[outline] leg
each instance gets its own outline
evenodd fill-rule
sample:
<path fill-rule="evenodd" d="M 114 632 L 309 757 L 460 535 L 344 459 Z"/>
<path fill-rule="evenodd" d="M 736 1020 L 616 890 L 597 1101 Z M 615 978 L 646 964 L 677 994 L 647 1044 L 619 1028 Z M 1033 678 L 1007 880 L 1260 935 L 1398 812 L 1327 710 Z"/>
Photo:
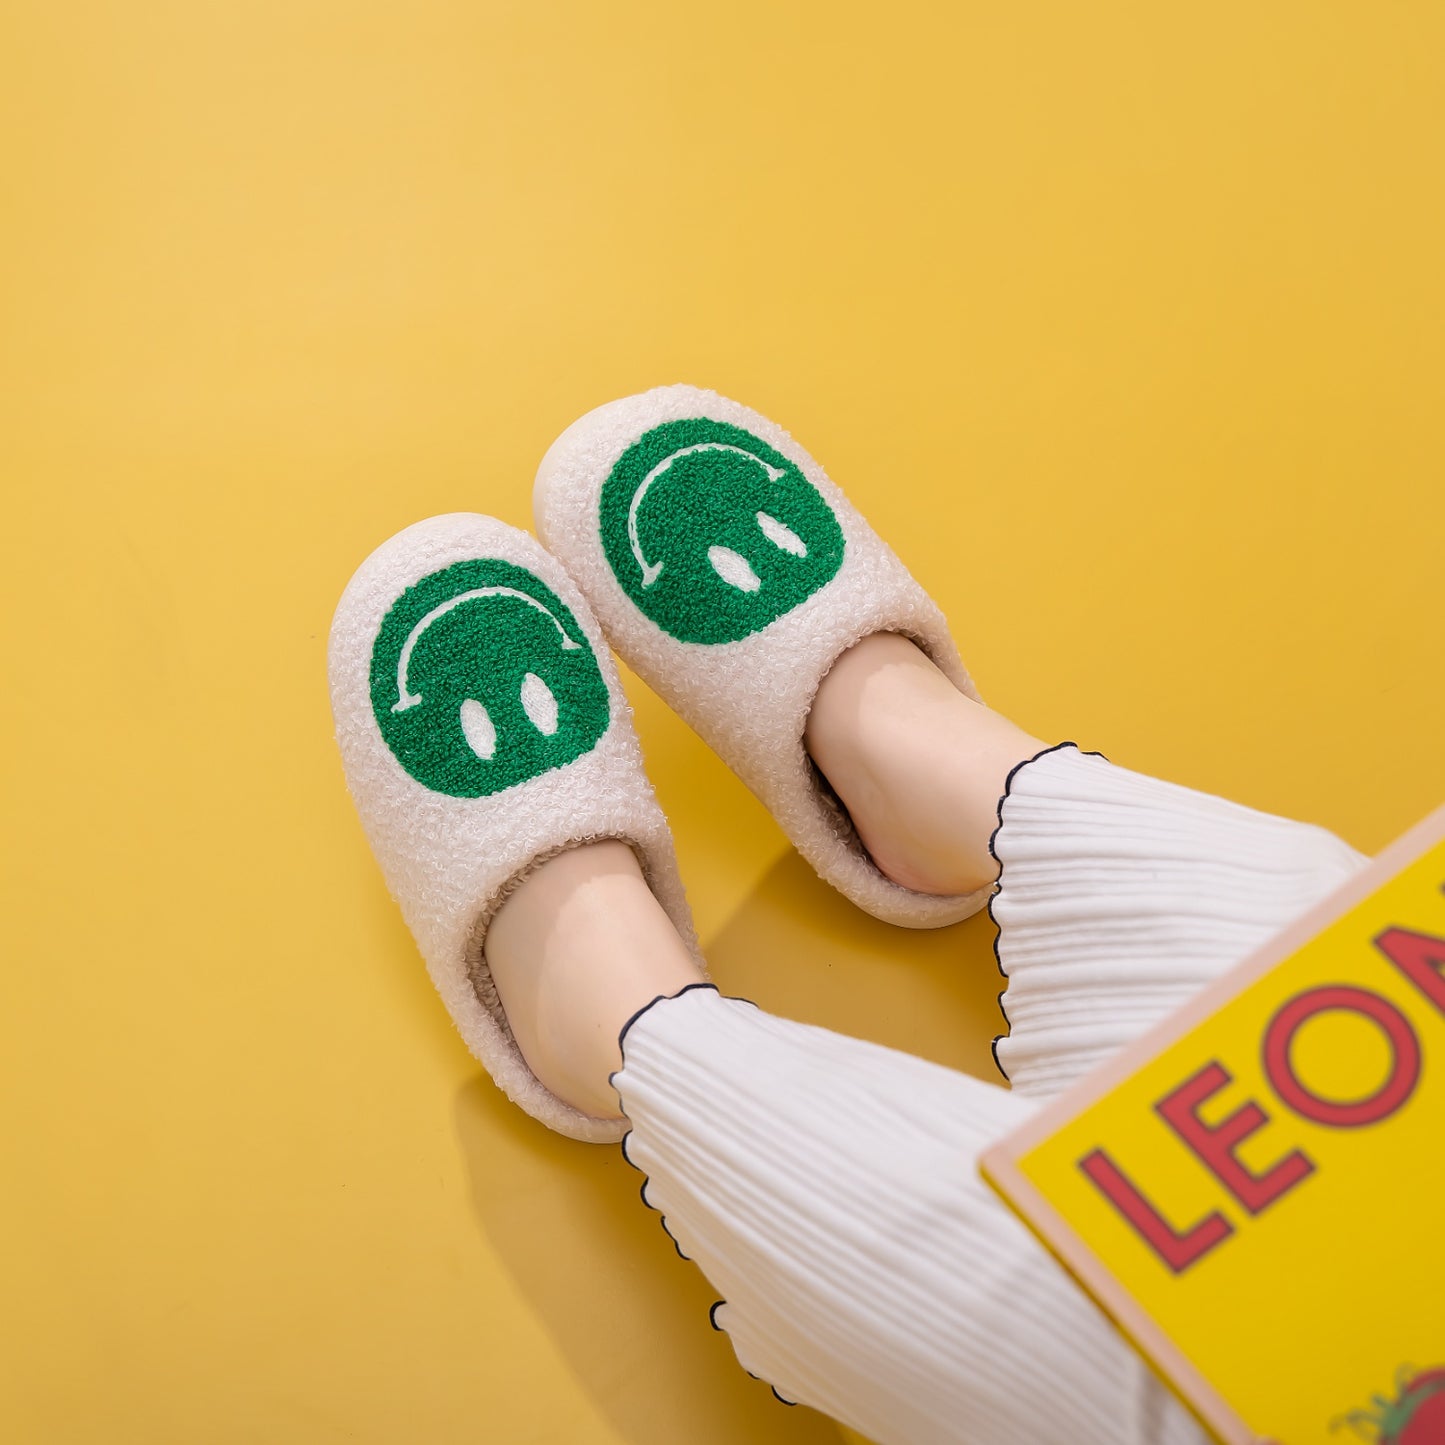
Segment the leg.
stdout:
<path fill-rule="evenodd" d="M 695 1260 L 726 1299 L 713 1310 L 713 1325 L 728 1332 L 741 1362 L 791 1400 L 807 1402 L 886 1445 L 967 1442 L 991 1445 L 1198 1442 L 1200 1438 L 1102 1316 L 978 1178 L 973 1161 L 983 1145 L 1028 1115 L 1032 1105 L 1006 1091 L 900 1053 L 776 1018 L 703 984 L 651 920 L 656 907 L 627 848 L 601 843 L 552 859 L 524 882 L 502 908 L 487 942 L 493 972 L 519 1042 L 546 1082 L 583 1108 L 626 1108 L 628 1158 L 648 1175 L 644 1193 L 685 1256 Z M 626 1063 L 622 1064 L 614 1021 L 639 1010 L 625 1029 Z"/>
<path fill-rule="evenodd" d="M 838 661 L 820 691 L 808 727 L 808 745 L 880 866 L 898 881 L 939 892 L 971 888 L 1002 874 L 991 912 L 999 926 L 998 957 L 1009 984 L 1003 1002 L 1012 1029 L 996 1051 L 1016 1090 L 1035 1095 L 1054 1093 L 1161 1018 L 1348 877 L 1365 860 L 1330 833 L 1131 772 L 1069 746 L 1053 750 L 954 690 L 913 645 L 898 637 L 867 638 Z"/>
<path fill-rule="evenodd" d="M 999 928 L 998 959 L 1009 985 L 1002 1001 L 1011 1030 L 995 1051 L 1016 1091 L 1039 1097 L 1057 1092 L 1171 1012 L 1207 982 L 1229 969 L 1364 865 L 1365 858 L 1325 830 L 1269 815 L 1114 766 L 1100 757 L 1066 747 L 1050 751 L 1016 772 L 1000 809 L 1001 825 L 994 845 L 1003 869 L 992 911 Z"/>
<path fill-rule="evenodd" d="M 984 1146 L 1028 1116 L 1033 1106 L 1001 1089 L 893 1050 L 777 1018 L 705 986 L 656 1003 L 631 1024 L 624 1041 L 626 1064 L 615 1079 L 633 1129 L 623 1147 L 647 1177 L 643 1193 L 684 1255 L 695 1260 L 723 1297 L 712 1313 L 746 1368 L 773 1384 L 782 1398 L 807 1403 L 886 1445 L 1203 1445 L 1203 1436 L 1091 1302 L 978 1177 L 974 1160 Z"/>

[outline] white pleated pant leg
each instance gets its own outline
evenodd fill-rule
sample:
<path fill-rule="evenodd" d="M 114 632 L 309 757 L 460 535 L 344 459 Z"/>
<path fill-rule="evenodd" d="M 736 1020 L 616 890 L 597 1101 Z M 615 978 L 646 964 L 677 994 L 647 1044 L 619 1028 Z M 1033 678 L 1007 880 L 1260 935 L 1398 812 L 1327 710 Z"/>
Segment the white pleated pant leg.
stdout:
<path fill-rule="evenodd" d="M 994 907 L 1011 1033 L 997 1045 L 1012 1091 L 870 1043 L 774 1017 L 703 984 L 649 1006 L 627 1028 L 617 1085 L 632 1128 L 623 1148 L 647 1179 L 642 1191 L 685 1256 L 695 1260 L 722 1296 L 712 1322 L 729 1334 L 740 1362 L 787 1400 L 806 1402 L 883 1445 L 1196 1445 L 1205 1437 L 1103 1316 L 976 1174 L 977 1154 L 1095 1062 L 1128 1041 L 1359 868 L 1364 859 L 1328 833 L 1129 772 L 1064 744 L 1014 770 L 993 845 L 1003 868 Z"/>

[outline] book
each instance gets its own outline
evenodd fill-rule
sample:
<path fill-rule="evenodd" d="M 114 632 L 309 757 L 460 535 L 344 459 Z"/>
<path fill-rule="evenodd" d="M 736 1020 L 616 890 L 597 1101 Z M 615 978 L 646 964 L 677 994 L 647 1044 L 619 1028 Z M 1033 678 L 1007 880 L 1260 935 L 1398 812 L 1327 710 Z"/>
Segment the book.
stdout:
<path fill-rule="evenodd" d="M 1384 1445 L 1445 1445 L 1445 811 L 1444 807 L 1399 839 L 1369 866 L 1131 1046 L 1114 1056 L 983 1155 L 981 1171 L 1214 1435 L 1228 1445 L 1334 1445 L 1357 1439 Z"/>

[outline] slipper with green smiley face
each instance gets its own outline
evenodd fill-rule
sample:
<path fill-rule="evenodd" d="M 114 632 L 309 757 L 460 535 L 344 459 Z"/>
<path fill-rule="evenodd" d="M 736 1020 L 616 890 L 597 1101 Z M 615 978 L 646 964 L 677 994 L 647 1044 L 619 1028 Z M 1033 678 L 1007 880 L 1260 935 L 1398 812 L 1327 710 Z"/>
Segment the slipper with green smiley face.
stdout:
<path fill-rule="evenodd" d="M 695 939 L 668 828 L 647 779 L 614 664 L 594 616 L 564 569 L 528 535 L 488 517 L 458 513 L 418 523 L 388 541 L 363 563 L 341 597 L 330 636 L 329 667 L 333 712 L 346 778 L 371 846 L 426 960 L 431 976 L 465 1041 L 511 1099 L 555 1130 L 598 1143 L 622 1137 L 622 1123 L 589 1118 L 551 1094 L 531 1073 L 511 1037 L 486 963 L 486 928 L 508 892 L 536 864 L 576 844 L 614 837 L 630 843 L 656 896 L 695 953 Z"/>
<path fill-rule="evenodd" d="M 963 692 L 977 698 L 939 609 L 811 456 L 774 422 L 711 391 L 673 385 L 611 403 L 583 416 L 552 445 L 539 469 L 533 498 L 538 535 L 574 577 L 618 654 L 698 732 L 760 798 L 820 876 L 878 918 L 907 926 L 936 928 L 982 908 L 988 892 L 939 898 L 899 887 L 878 870 L 803 747 L 803 728 L 818 687 L 838 656 L 874 632 L 895 632 L 914 640 Z"/>

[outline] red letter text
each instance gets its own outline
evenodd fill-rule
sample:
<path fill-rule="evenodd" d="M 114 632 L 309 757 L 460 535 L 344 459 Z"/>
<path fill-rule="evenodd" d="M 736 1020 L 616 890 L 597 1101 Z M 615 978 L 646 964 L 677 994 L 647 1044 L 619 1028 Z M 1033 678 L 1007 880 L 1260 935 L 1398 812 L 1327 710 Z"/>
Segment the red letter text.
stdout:
<path fill-rule="evenodd" d="M 1251 1214 L 1257 1214 L 1314 1171 L 1312 1162 L 1302 1153 L 1295 1150 L 1257 1176 L 1236 1157 L 1237 1147 L 1270 1120 L 1260 1105 L 1251 1100 L 1216 1125 L 1205 1124 L 1199 1117 L 1198 1108 L 1233 1079 L 1219 1062 L 1212 1062 L 1157 1104 L 1156 1109 L 1174 1131 Z"/>
<path fill-rule="evenodd" d="M 1435 1006 L 1445 1013 L 1445 940 L 1399 928 L 1389 928 L 1375 939 L 1375 944 Z"/>
<path fill-rule="evenodd" d="M 1411 1097 L 1420 1075 L 1421 1056 L 1419 1042 L 1408 1020 L 1392 1002 L 1368 990 L 1344 985 L 1332 985 L 1315 988 L 1290 1000 L 1277 1012 L 1264 1037 L 1263 1058 L 1266 1075 L 1284 1103 L 1301 1117 L 1338 1129 L 1378 1123 L 1401 1107 Z M 1348 1010 L 1379 1025 L 1391 1048 L 1391 1066 L 1385 1082 L 1372 1094 L 1352 1102 L 1324 1099 L 1307 1088 L 1294 1071 L 1290 1052 L 1297 1031 L 1313 1016 L 1331 1010 Z"/>
<path fill-rule="evenodd" d="M 1102 1150 L 1096 1149 L 1079 1161 L 1079 1167 L 1172 1271 L 1179 1274 L 1234 1232 L 1222 1214 L 1213 1211 L 1183 1235 L 1176 1231 Z"/>

